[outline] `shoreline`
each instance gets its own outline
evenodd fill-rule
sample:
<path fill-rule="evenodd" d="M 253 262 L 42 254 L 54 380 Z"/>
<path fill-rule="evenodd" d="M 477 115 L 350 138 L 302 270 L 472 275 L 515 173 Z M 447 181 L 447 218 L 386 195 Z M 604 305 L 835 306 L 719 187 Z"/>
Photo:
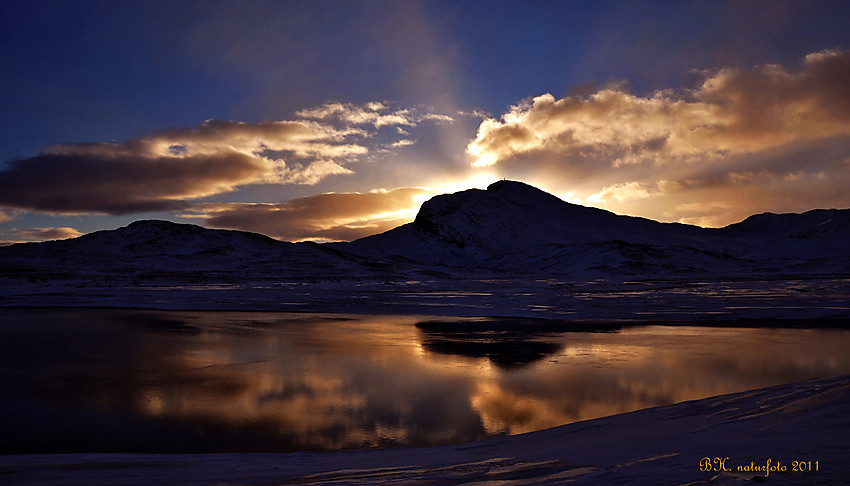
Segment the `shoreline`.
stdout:
<path fill-rule="evenodd" d="M 112 306 L 92 303 L 76 305 L 0 305 L 0 312 L 22 310 L 96 310 L 204 313 L 257 313 L 304 314 L 336 318 L 344 316 L 362 317 L 404 315 L 423 319 L 416 325 L 426 324 L 434 326 L 463 322 L 479 327 L 498 327 L 505 330 L 535 332 L 615 332 L 622 329 L 649 326 L 727 328 L 755 329 L 762 328 L 791 329 L 850 329 L 850 317 L 813 318 L 787 317 L 747 317 L 709 318 L 697 315 L 692 319 L 667 319 L 642 317 L 614 319 L 610 318 L 593 319 L 514 315 L 451 315 L 440 313 L 410 312 L 397 312 L 392 309 L 374 309 L 370 312 L 345 310 L 341 308 L 328 310 L 294 309 L 251 309 L 239 307 L 230 308 L 158 307 L 123 305 Z M 512 326 L 505 322 L 516 322 Z"/>
<path fill-rule="evenodd" d="M 114 485 L 161 484 L 369 484 L 391 481 L 409 484 L 498 482 L 502 484 L 603 484 L 626 480 L 632 484 L 733 484 L 768 479 L 771 484 L 810 484 L 846 481 L 850 466 L 846 461 L 850 448 L 846 441 L 850 428 L 846 412 L 850 406 L 850 374 L 735 393 L 578 422 L 540 431 L 463 444 L 431 447 L 329 452 L 212 454 L 45 454 L 0 456 L 0 477 L 9 485 L 69 484 Z M 791 472 L 792 461 L 816 464 L 817 470 Z M 779 469 L 763 471 L 768 460 Z"/>
<path fill-rule="evenodd" d="M 99 281 L 93 276 L 46 281 L 26 282 L 0 278 L 0 308 L 27 307 L 90 307 L 196 311 L 237 311 L 431 315 L 468 317 L 491 316 L 602 322 L 662 321 L 666 322 L 735 321 L 742 323 L 764 320 L 801 321 L 805 320 L 850 321 L 850 281 L 847 274 L 824 275 L 783 275 L 770 278 L 731 276 L 683 276 L 654 280 L 648 275 L 641 279 L 629 278 L 571 279 L 561 276 L 542 277 L 505 275 L 497 277 L 394 279 L 354 278 L 275 282 L 247 281 L 239 282 L 207 281 L 202 284 L 165 280 L 154 285 L 139 285 L 126 282 Z"/>

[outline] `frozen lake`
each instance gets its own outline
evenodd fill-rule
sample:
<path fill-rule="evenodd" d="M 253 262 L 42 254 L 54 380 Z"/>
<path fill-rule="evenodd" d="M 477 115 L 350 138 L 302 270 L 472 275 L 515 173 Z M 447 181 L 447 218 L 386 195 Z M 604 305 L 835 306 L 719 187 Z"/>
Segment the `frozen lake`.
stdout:
<path fill-rule="evenodd" d="M 601 416 L 813 378 L 850 373 L 850 331 L 838 329 L 789 329 L 676 326 L 603 327 L 606 332 L 586 332 L 587 327 L 564 322 L 520 319 L 490 321 L 399 315 L 384 316 L 245 312 L 194 312 L 100 309 L 3 309 L 0 313 L 0 405 L 2 437 L 2 453 L 57 452 L 207 452 L 328 450 L 456 443 L 498 435 L 523 433 Z"/>

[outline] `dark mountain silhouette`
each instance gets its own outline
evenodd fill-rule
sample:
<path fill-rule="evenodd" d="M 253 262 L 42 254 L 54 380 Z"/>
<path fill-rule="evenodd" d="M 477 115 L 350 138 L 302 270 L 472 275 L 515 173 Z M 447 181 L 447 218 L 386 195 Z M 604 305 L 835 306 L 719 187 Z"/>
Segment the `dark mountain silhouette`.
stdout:
<path fill-rule="evenodd" d="M 208 229 L 195 225 L 156 220 L 141 220 L 122 228 L 94 232 L 73 239 L 11 245 L 0 249 L 0 276 L 44 280 L 81 277 L 119 283 L 178 283 L 182 284 L 237 283 L 272 281 L 313 280 L 318 276 L 324 279 L 331 279 L 358 273 L 381 272 L 381 265 L 314 243 L 287 243 L 259 234 L 240 231 Z"/>
<path fill-rule="evenodd" d="M 414 222 L 389 231 L 334 247 L 369 258 L 396 258 L 402 260 L 524 273 L 547 272 L 575 274 L 586 270 L 612 273 L 663 272 L 737 271 L 744 268 L 781 269 L 789 266 L 815 263 L 818 269 L 845 261 L 850 257 L 850 249 L 842 243 L 850 239 L 850 210 L 816 210 L 801 214 L 761 214 L 719 230 L 675 223 L 662 223 L 643 218 L 617 215 L 608 211 L 568 203 L 529 185 L 513 181 L 499 181 L 482 190 L 475 189 L 437 196 L 423 204 Z"/>
<path fill-rule="evenodd" d="M 848 319 L 847 276 L 850 272 L 850 210 L 815 210 L 800 214 L 760 214 L 724 228 L 710 229 L 625 216 L 568 203 L 524 183 L 502 180 L 481 191 L 476 189 L 437 196 L 424 203 L 413 223 L 345 244 L 286 243 L 258 234 L 158 221 L 139 221 L 122 228 L 100 231 L 69 240 L 19 244 L 0 248 L 0 306 L 108 306 L 180 309 L 229 309 L 540 317 L 571 320 L 638 319 Z M 431 332 L 428 350 L 455 353 L 457 336 Z M 548 348 L 536 342 L 515 344 L 531 359 L 546 355 Z M 478 343 L 478 353 L 499 360 L 501 351 Z"/>
<path fill-rule="evenodd" d="M 139 221 L 115 230 L 99 231 L 69 240 L 19 244 L 0 248 L 0 276 L 10 281 L 88 278 L 132 284 L 151 282 L 210 283 L 214 282 L 249 283 L 282 281 L 385 280 L 425 274 L 436 278 L 477 272 L 535 276 L 560 275 L 575 279 L 591 276 L 639 275 L 648 278 L 675 275 L 730 275 L 763 272 L 805 274 L 850 272 L 850 210 L 815 210 L 800 214 L 760 214 L 719 230 L 657 221 L 572 204 L 522 182 L 498 181 L 484 190 L 474 189 L 436 196 L 423 204 L 414 221 L 384 233 L 345 243 L 326 244 L 281 242 L 262 235 L 239 231 L 217 230 L 156 220 Z"/>

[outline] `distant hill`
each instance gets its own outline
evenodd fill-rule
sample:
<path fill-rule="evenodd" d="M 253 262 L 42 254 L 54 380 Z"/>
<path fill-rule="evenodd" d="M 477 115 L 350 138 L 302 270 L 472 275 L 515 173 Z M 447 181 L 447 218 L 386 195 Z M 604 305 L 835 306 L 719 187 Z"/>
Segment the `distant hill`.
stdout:
<path fill-rule="evenodd" d="M 23 243 L 0 248 L 0 276 L 40 280 L 86 278 L 119 284 L 136 283 L 180 284 L 235 283 L 339 278 L 360 272 L 380 272 L 380 266 L 351 255 L 313 243 L 289 243 L 251 232 L 208 229 L 195 225 L 156 220 L 141 220 L 122 228 L 94 232 L 72 239 L 34 243 Z"/>

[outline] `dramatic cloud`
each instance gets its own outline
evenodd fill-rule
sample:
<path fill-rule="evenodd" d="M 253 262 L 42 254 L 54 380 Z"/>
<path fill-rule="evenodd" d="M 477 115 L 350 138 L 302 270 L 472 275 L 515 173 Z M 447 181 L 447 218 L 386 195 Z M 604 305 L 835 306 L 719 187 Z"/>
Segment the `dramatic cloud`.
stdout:
<path fill-rule="evenodd" d="M 12 209 L 8 209 L 0 208 L 0 223 L 3 223 L 11 221 L 15 219 L 19 216 L 20 211 Z"/>
<path fill-rule="evenodd" d="M 0 231 L 0 246 L 10 245 L 15 243 L 52 240 L 59 240 L 73 238 L 83 235 L 83 233 L 71 227 L 37 227 L 33 228 L 23 229 L 12 228 L 9 230 Z"/>
<path fill-rule="evenodd" d="M 617 87 L 602 89 L 587 97 L 572 96 L 557 100 L 549 93 L 513 107 L 499 120 L 487 119 L 480 126 L 476 139 L 469 144 L 467 152 L 475 157 L 475 166 L 486 166 L 507 160 L 519 154 L 537 151 L 555 151 L 573 155 L 582 151 L 614 154 L 613 165 L 651 161 L 661 163 L 707 156 L 721 156 L 759 151 L 801 140 L 821 139 L 850 133 L 850 91 L 846 87 L 850 81 L 850 51 L 825 51 L 807 56 L 800 72 L 792 73 L 780 66 L 770 65 L 751 70 L 723 70 L 708 77 L 699 88 L 682 97 L 664 90 L 647 97 L 635 96 Z"/>
<path fill-rule="evenodd" d="M 297 115 L 302 118 L 340 121 L 347 125 L 371 125 L 377 128 L 388 126 L 395 126 L 399 128 L 399 133 L 405 133 L 401 126 L 414 126 L 423 121 L 427 120 L 447 122 L 453 121 L 452 116 L 428 113 L 422 113 L 417 110 L 407 108 L 393 111 L 384 103 L 374 102 L 359 106 L 348 103 L 330 102 L 320 107 L 298 111 Z"/>
<path fill-rule="evenodd" d="M 0 204 L 48 212 L 98 212 L 118 214 L 178 209 L 186 206 L 185 198 L 193 198 L 232 190 L 235 185 L 254 182 L 272 176 L 272 171 L 256 158 L 233 151 L 213 155 L 177 156 L 150 156 L 146 155 L 97 153 L 85 150 L 80 153 L 44 153 L 34 157 L 12 162 L 9 168 L 0 174 Z"/>
<path fill-rule="evenodd" d="M 588 202 L 595 203 L 612 198 L 620 202 L 629 199 L 642 199 L 650 197 L 650 192 L 644 184 L 637 182 L 628 182 L 605 187 L 602 191 L 587 198 Z"/>
<path fill-rule="evenodd" d="M 46 228 L 32 228 L 24 230 L 20 230 L 19 234 L 27 239 L 42 241 L 40 240 L 57 240 L 75 238 L 83 234 L 74 228 L 66 227 L 48 227 Z"/>
<path fill-rule="evenodd" d="M 488 118 L 480 124 L 476 138 L 466 147 L 475 167 L 499 166 L 505 171 L 541 172 L 562 181 L 549 183 L 564 191 L 581 188 L 587 202 L 600 204 L 610 208 L 659 218 L 706 222 L 711 215 L 685 215 L 671 208 L 671 201 L 686 209 L 703 197 L 715 202 L 713 208 L 733 206 L 739 210 L 713 220 L 724 224 L 755 209 L 807 209 L 827 203 L 850 204 L 846 196 L 825 200 L 819 197 L 847 179 L 850 128 L 850 51 L 830 50 L 808 55 L 796 72 L 774 64 L 748 69 L 726 69 L 706 74 L 700 86 L 693 90 L 656 92 L 647 96 L 637 96 L 618 86 L 606 87 L 586 96 L 576 95 L 558 99 L 547 93 L 510 108 L 499 120 Z M 794 205 L 788 201 L 791 192 L 800 197 Z M 637 199 L 643 210 L 635 211 Z"/>
<path fill-rule="evenodd" d="M 430 191 L 418 188 L 400 188 L 392 190 L 363 193 L 330 193 L 300 198 L 277 204 L 214 204 L 198 205 L 192 209 L 207 218 L 207 227 L 237 229 L 263 233 L 286 241 L 311 240 L 350 240 L 388 230 L 412 220 L 421 202 Z"/>
<path fill-rule="evenodd" d="M 256 123 L 210 120 L 195 128 L 175 129 L 118 143 L 69 144 L 53 146 L 33 157 L 10 161 L 0 173 L 0 206 L 58 213 L 85 212 L 119 214 L 184 209 L 194 199 L 233 191 L 238 187 L 255 184 L 315 184 L 332 175 L 354 174 L 348 166 L 378 148 L 383 155 L 415 142 L 394 131 L 390 142 L 374 141 L 376 128 L 384 126 L 412 127 L 424 120 L 447 121 L 450 117 L 420 113 L 411 109 L 391 110 L 383 103 L 370 103 L 363 106 L 332 104 L 302 112 L 300 116 L 324 120 L 271 121 Z M 335 118 L 327 123 L 324 118 Z"/>

